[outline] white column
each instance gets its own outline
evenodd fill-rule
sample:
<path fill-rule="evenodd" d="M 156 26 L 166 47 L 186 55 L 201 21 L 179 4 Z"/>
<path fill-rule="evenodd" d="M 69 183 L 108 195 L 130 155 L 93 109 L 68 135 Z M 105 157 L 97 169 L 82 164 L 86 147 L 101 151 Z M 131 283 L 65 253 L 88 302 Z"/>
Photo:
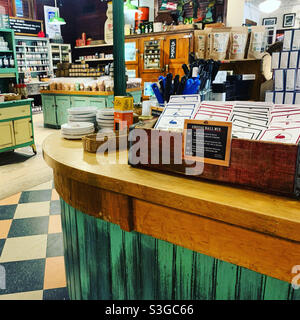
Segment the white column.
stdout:
<path fill-rule="evenodd" d="M 244 12 L 245 0 L 228 0 L 227 7 L 227 13 L 226 22 L 226 26 L 231 27 L 235 27 L 242 26 L 242 25 L 244 22 Z"/>

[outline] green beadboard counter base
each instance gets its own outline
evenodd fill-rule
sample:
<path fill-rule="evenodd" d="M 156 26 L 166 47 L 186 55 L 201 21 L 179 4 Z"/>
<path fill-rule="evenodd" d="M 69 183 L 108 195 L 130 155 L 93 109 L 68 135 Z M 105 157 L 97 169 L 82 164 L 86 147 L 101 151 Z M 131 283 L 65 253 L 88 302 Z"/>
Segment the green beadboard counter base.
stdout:
<path fill-rule="evenodd" d="M 61 199 L 62 217 L 67 282 L 70 298 L 74 300 L 229 300 L 300 300 L 300 289 L 295 291 L 289 283 L 225 262 L 137 232 L 125 232 L 117 225 L 92 217 L 73 208 Z"/>

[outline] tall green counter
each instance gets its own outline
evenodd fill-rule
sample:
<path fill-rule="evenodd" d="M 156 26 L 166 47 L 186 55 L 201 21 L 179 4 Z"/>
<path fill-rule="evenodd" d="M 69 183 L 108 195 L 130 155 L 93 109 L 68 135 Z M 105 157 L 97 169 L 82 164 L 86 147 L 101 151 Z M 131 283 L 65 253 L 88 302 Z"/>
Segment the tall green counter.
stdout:
<path fill-rule="evenodd" d="M 61 198 L 62 218 L 67 284 L 71 299 L 100 300 L 140 299 L 235 300 L 300 300 L 300 290 L 296 288 L 300 281 L 300 228 L 299 201 L 193 179 L 133 168 L 124 163 L 110 164 L 105 156 L 87 153 L 83 150 L 82 142 L 65 140 L 56 133 L 46 139 L 43 146 L 44 159 L 53 170 L 55 187 Z M 117 159 L 126 159 L 127 152 L 116 153 Z"/>
<path fill-rule="evenodd" d="M 95 106 L 99 109 L 108 108 L 113 108 L 114 93 L 110 92 L 72 91 L 58 91 L 42 90 L 41 92 L 43 112 L 44 118 L 44 126 L 51 128 L 60 129 L 61 125 L 68 122 L 68 116 L 67 109 L 74 107 L 82 107 Z M 140 103 L 142 95 L 142 90 L 139 88 L 135 88 L 133 89 L 127 89 L 127 93 L 132 95 L 135 103 Z"/>

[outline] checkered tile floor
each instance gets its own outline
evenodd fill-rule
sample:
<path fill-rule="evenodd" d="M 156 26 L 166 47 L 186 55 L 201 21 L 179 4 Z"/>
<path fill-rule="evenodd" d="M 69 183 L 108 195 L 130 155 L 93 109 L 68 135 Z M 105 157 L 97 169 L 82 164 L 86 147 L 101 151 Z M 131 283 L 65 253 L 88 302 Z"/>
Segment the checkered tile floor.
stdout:
<path fill-rule="evenodd" d="M 11 197 L 0 201 L 0 300 L 68 300 L 63 252 L 63 238 L 61 226 L 60 205 L 58 194 L 53 187 L 53 182 L 51 181 L 31 189 L 15 195 Z"/>

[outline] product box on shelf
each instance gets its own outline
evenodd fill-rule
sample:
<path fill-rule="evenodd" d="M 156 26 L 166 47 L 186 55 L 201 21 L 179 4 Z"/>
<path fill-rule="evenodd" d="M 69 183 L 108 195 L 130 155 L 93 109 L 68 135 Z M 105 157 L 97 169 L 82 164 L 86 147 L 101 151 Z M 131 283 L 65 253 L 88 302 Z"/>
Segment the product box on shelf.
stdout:
<path fill-rule="evenodd" d="M 125 111 L 115 110 L 114 113 L 114 130 L 122 130 L 129 127 L 133 124 L 133 111 Z"/>

